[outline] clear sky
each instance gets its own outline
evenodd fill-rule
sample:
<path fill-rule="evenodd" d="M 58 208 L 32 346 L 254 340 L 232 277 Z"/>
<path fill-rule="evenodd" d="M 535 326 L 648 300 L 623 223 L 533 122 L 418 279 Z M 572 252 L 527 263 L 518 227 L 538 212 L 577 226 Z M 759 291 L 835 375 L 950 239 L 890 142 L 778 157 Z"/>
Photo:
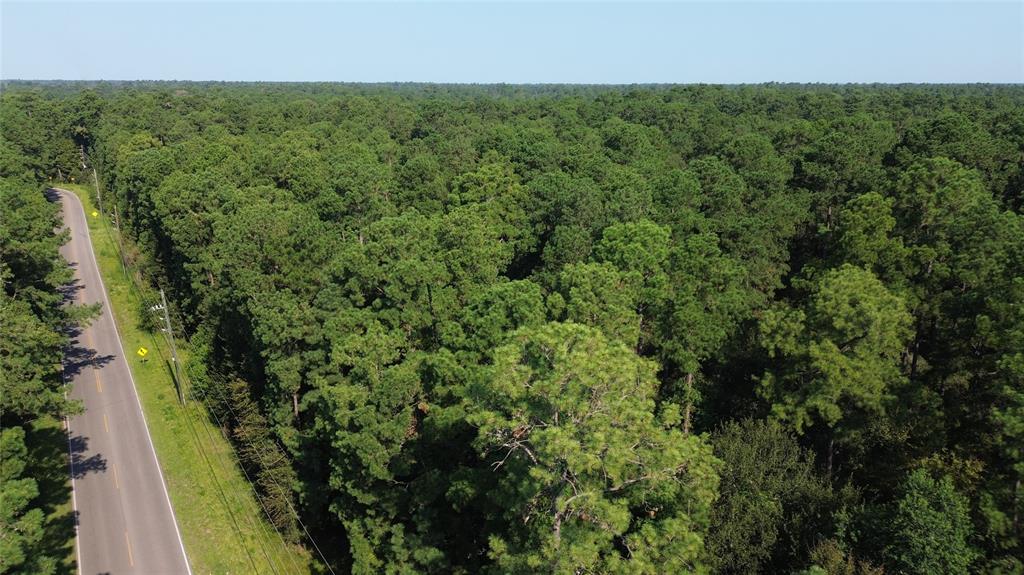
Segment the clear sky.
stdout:
<path fill-rule="evenodd" d="M 103 79 L 328 81 L 383 82 L 393 81 L 547 83 L 944 82 L 1024 82 L 1024 1 L 980 2 L 884 2 L 871 0 L 802 2 L 753 1 L 697 2 L 389 2 L 363 3 L 228 1 L 217 2 L 15 2 L 0 0 L 0 77 L 7 79 Z"/>

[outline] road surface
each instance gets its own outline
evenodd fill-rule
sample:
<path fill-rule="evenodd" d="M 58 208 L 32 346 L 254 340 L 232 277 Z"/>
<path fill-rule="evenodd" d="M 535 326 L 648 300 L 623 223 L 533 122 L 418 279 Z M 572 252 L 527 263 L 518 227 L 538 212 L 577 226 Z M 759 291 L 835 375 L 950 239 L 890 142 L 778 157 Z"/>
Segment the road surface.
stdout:
<path fill-rule="evenodd" d="M 82 575 L 111 574 L 191 574 L 178 527 L 129 368 L 126 361 L 94 254 L 82 205 L 73 192 L 52 189 L 51 198 L 61 202 L 64 222 L 70 232 L 70 239 L 61 252 L 75 271 L 75 281 L 66 289 L 65 296 L 78 303 L 102 303 L 102 314 L 86 329 L 72 331 L 72 341 L 66 353 L 64 369 L 65 380 L 72 385 L 69 396 L 84 403 L 85 412 L 69 420 L 69 443 L 74 499 L 78 518 L 77 550 L 79 571 Z"/>

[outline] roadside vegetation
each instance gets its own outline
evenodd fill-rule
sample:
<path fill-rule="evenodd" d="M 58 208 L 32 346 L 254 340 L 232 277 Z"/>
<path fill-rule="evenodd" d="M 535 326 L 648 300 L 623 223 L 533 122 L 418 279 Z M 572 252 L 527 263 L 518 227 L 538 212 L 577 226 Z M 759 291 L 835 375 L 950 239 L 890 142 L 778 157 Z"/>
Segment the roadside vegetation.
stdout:
<path fill-rule="evenodd" d="M 1024 572 L 1024 195 L 1024 89 L 1017 86 L 375 86 L 320 84 L 9 84 L 0 104 L 7 147 L 38 160 L 39 176 L 82 181 L 81 158 L 98 168 L 104 215 L 90 223 L 128 348 L 150 346 L 156 359 L 133 363 L 190 550 L 211 557 L 208 569 L 242 569 L 277 536 L 282 553 L 301 548 L 339 573 L 807 573 L 822 574 Z M 190 405 L 179 409 L 150 306 L 159 287 L 166 291 L 183 345 Z M 249 503 L 222 495 L 252 492 L 217 465 L 246 471 L 273 531 L 243 530 Z M 115 213 L 123 234 L 128 270 L 123 272 L 108 226 Z M 208 447 L 201 446 L 207 415 L 217 423 Z"/>
<path fill-rule="evenodd" d="M 60 289 L 72 276 L 58 250 L 66 239 L 54 229 L 60 225 L 57 206 L 47 201 L 32 159 L 0 135 L 0 319 L 0 572 L 39 573 L 74 573 L 74 521 L 72 508 L 67 436 L 63 429 L 63 417 L 76 413 L 80 406 L 64 397 L 61 361 L 68 326 L 88 321 L 96 309 L 89 307 L 65 307 Z"/>

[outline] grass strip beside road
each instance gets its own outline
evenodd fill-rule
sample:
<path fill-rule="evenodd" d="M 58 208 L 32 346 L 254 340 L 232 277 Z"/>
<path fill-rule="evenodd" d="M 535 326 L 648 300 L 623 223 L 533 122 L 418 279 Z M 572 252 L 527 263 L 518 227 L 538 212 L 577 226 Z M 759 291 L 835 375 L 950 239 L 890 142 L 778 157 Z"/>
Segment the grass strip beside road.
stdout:
<path fill-rule="evenodd" d="M 113 226 L 104 215 L 93 217 L 94 206 L 88 188 L 78 185 L 63 185 L 79 196 L 87 215 L 92 243 L 137 388 L 193 571 L 198 574 L 287 573 L 311 573 L 316 569 L 305 547 L 284 542 L 265 520 L 256 497 L 236 461 L 232 445 L 211 422 L 205 406 L 191 400 L 183 407 L 179 405 L 169 359 L 170 353 L 162 334 L 154 334 L 140 328 L 141 294 L 122 268 Z M 178 353 L 184 364 L 188 356 L 187 342 L 178 339 Z M 134 352 L 145 347 L 149 352 L 144 359 Z"/>

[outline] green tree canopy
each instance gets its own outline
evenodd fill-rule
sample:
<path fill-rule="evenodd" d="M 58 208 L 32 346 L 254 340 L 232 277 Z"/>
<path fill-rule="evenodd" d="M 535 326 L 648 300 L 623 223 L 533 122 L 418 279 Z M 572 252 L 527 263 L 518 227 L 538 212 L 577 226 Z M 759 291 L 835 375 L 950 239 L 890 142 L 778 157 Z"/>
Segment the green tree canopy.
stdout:
<path fill-rule="evenodd" d="M 684 436 L 674 427 L 678 422 L 678 408 L 666 405 L 659 410 L 655 404 L 656 383 L 654 364 L 636 357 L 625 345 L 610 342 L 597 330 L 574 324 L 554 324 L 518 331 L 510 343 L 495 351 L 493 379 L 470 390 L 469 421 L 478 428 L 476 446 L 501 479 L 492 497 L 503 510 L 508 530 L 491 536 L 491 554 L 499 571 L 575 573 L 581 570 L 632 573 L 688 572 L 702 570 L 703 535 L 717 490 L 716 462 L 706 442 L 697 436 Z"/>
<path fill-rule="evenodd" d="M 884 412 L 886 401 L 902 380 L 899 357 L 910 334 L 911 319 L 902 300 L 890 292 L 871 272 L 849 265 L 822 274 L 805 310 L 782 306 L 767 311 L 760 325 L 763 344 L 770 356 L 780 359 L 781 369 L 767 371 L 761 380 L 761 394 L 772 403 L 772 414 L 799 432 L 817 423 L 851 432 L 844 423 L 856 414 L 876 415 Z"/>

